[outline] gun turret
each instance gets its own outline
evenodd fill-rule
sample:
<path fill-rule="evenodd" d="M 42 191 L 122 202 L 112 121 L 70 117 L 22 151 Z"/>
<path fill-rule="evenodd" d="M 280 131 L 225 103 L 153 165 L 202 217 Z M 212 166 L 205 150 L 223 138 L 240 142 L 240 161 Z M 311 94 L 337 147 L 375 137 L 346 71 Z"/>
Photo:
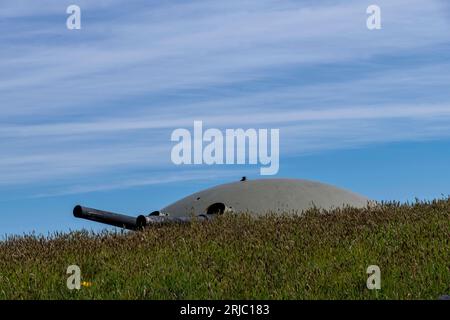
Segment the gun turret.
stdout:
<path fill-rule="evenodd" d="M 201 221 L 210 219 L 207 215 L 200 215 L 196 217 L 180 217 L 160 216 L 158 210 L 148 216 L 140 215 L 136 218 L 136 217 L 90 208 L 78 205 L 73 208 L 73 214 L 75 217 L 85 219 L 110 225 L 131 230 L 139 230 L 146 227 L 159 224 L 178 223 L 188 223 L 196 219 Z"/>

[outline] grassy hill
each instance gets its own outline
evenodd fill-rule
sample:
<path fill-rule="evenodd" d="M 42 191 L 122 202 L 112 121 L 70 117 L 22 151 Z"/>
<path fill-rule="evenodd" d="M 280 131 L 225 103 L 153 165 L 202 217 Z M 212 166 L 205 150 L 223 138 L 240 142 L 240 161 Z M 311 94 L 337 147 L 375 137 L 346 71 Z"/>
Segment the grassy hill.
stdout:
<path fill-rule="evenodd" d="M 245 215 L 220 217 L 211 222 L 182 225 L 159 226 L 142 232 L 93 234 L 88 232 L 76 232 L 68 234 L 56 234 L 49 238 L 29 236 L 12 237 L 0 244 L 0 299 L 245 299 L 435 299 L 444 294 L 450 294 L 450 199 L 405 205 L 390 203 L 361 210 L 349 208 L 325 213 L 310 209 L 304 216 L 268 216 L 256 219 Z M 67 290 L 67 266 L 76 264 L 81 268 L 82 280 L 87 283 L 78 290 Z M 381 270 L 381 290 L 368 290 L 366 286 L 368 265 L 378 265 Z"/>

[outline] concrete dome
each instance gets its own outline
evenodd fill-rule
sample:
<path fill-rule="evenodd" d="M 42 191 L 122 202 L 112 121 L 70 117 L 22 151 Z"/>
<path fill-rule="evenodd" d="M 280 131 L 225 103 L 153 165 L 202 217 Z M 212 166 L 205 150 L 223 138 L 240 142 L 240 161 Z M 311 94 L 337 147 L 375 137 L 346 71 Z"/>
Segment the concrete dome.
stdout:
<path fill-rule="evenodd" d="M 160 210 L 161 213 L 176 217 L 185 216 L 191 214 L 203 214 L 210 210 L 218 210 L 222 209 L 238 212 L 250 212 L 256 214 L 264 214 L 270 212 L 300 212 L 314 206 L 324 209 L 329 209 L 348 205 L 354 207 L 364 207 L 368 204 L 369 199 L 354 193 L 326 184 L 306 180 L 294 179 L 259 179 L 257 180 L 248 180 L 224 184 L 195 193 L 180 200 Z"/>

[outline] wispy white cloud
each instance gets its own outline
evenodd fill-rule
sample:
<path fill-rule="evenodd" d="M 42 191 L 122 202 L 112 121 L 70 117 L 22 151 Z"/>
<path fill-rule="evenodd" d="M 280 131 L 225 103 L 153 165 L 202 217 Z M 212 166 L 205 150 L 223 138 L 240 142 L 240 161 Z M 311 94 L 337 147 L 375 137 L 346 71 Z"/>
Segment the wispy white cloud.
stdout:
<path fill-rule="evenodd" d="M 86 114 L 92 112 L 92 104 L 104 100 L 108 101 L 133 95 L 153 94 L 161 91 L 208 87 L 270 77 L 270 69 L 303 65 L 342 62 L 368 58 L 383 54 L 408 50 L 448 41 L 447 24 L 440 13 L 440 7 L 434 2 L 420 0 L 381 1 L 385 14 L 385 30 L 380 34 L 369 33 L 365 26 L 365 6 L 359 1 L 337 1 L 335 5 L 305 5 L 300 2 L 246 1 L 230 1 L 225 5 L 209 1 L 202 1 L 189 4 L 149 6 L 138 12 L 128 11 L 123 3 L 111 7 L 124 10 L 121 16 L 109 21 L 91 19 L 86 21 L 86 29 L 77 37 L 53 25 L 45 27 L 55 29 L 51 43 L 45 36 L 46 46 L 36 45 L 36 40 L 12 45 L 4 53 L 0 91 L 4 102 L 9 104 L 8 114 L 17 113 L 23 117 L 26 113 L 41 114 L 48 116 L 67 112 L 67 108 L 76 108 Z M 27 95 L 19 95 L 21 91 L 26 91 Z"/>
<path fill-rule="evenodd" d="M 34 198 L 38 198 L 59 196 L 66 195 L 85 193 L 106 191 L 118 189 L 124 189 L 134 187 L 139 187 L 153 185 L 160 185 L 192 181 L 196 181 L 196 182 L 214 179 L 236 177 L 244 171 L 232 170 L 221 171 L 205 170 L 190 170 L 175 174 L 159 174 L 150 178 L 144 177 L 131 178 L 124 180 L 116 179 L 116 180 L 100 183 L 96 183 L 82 184 L 74 186 L 68 186 L 55 190 L 50 189 L 50 190 L 44 193 L 38 193 L 31 196 Z"/>

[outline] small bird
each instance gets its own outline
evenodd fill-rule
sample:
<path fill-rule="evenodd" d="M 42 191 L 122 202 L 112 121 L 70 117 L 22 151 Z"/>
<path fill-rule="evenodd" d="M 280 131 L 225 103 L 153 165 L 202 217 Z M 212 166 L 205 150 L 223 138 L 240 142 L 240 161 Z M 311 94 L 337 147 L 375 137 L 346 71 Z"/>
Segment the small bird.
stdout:
<path fill-rule="evenodd" d="M 243 176 L 240 181 L 246 181 L 247 180 L 246 176 Z"/>

